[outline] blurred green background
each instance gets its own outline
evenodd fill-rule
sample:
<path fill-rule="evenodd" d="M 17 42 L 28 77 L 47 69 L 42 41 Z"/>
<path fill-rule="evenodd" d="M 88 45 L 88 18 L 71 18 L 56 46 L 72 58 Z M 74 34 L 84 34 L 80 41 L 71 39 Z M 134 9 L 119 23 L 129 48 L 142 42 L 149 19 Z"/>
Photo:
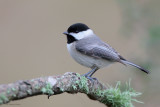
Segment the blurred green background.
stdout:
<path fill-rule="evenodd" d="M 44 76 L 63 74 L 66 72 L 77 72 L 83 74 L 89 71 L 90 69 L 77 64 L 68 54 L 66 46 L 66 37 L 62 34 L 73 23 L 81 22 L 86 24 L 102 39 L 114 48 L 123 56 L 127 59 L 135 63 L 143 66 L 151 71 L 150 76 L 130 66 L 126 67 L 121 64 L 116 63 L 106 68 L 98 70 L 94 76 L 96 77 L 105 84 L 115 85 L 117 81 L 122 81 L 122 84 L 132 78 L 131 85 L 135 90 L 143 93 L 144 94 L 137 99 L 144 102 L 144 104 L 133 104 L 137 107 L 159 107 L 160 103 L 160 71 L 159 73 L 160 65 L 160 18 L 160 0 L 99 0 L 101 1 L 85 0 L 33 0 L 0 0 L 0 84 L 4 84 L 23 79 L 24 80 Z M 18 101 L 11 102 L 3 107 L 17 105 L 21 107 L 35 106 L 44 107 L 44 106 L 51 107 L 55 106 L 62 107 L 68 106 L 73 107 L 91 106 L 94 107 L 106 107 L 98 102 L 89 100 L 87 96 L 83 94 L 78 94 L 74 95 L 68 94 L 60 94 L 62 95 L 53 96 L 48 100 L 46 95 L 33 97 Z"/>

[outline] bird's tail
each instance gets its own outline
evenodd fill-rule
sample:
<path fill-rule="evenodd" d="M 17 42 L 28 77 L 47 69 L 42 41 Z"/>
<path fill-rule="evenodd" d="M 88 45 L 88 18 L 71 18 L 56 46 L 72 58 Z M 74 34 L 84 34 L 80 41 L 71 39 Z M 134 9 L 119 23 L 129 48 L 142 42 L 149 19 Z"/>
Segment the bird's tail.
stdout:
<path fill-rule="evenodd" d="M 148 74 L 151 73 L 149 71 L 145 69 L 140 66 L 126 60 L 121 60 L 121 62 L 123 62 L 125 64 L 131 65 L 135 67 Z"/>

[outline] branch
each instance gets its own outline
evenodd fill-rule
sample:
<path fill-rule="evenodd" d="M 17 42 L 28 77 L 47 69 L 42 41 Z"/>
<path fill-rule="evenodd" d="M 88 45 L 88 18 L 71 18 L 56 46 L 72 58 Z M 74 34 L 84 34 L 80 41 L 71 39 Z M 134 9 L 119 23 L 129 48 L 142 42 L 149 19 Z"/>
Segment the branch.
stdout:
<path fill-rule="evenodd" d="M 110 107 L 115 106 L 120 106 L 131 107 L 133 106 L 131 102 L 133 100 L 139 102 L 136 100 L 131 98 L 131 97 L 135 97 L 139 95 L 140 95 L 140 93 L 134 92 L 130 88 L 124 92 L 121 92 L 119 88 L 120 83 L 117 84 L 115 88 L 114 88 L 110 86 L 107 87 L 101 83 L 97 80 L 94 80 L 92 81 L 76 73 L 75 73 L 68 72 L 63 75 L 54 76 L 42 77 L 30 80 L 21 80 L 14 83 L 0 85 L 0 105 L 3 104 L 9 103 L 10 101 L 23 99 L 24 98 L 33 96 L 38 95 L 44 94 L 48 95 L 48 98 L 52 95 L 60 94 L 66 92 L 71 94 L 78 93 L 78 92 L 87 94 L 89 98 L 93 100 L 97 100 L 102 103 Z"/>

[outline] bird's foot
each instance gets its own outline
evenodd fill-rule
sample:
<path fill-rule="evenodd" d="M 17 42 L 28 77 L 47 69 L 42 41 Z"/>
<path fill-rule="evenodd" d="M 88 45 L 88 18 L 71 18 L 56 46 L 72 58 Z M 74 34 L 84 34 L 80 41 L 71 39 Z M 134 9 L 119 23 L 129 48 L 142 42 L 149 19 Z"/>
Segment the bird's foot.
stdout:
<path fill-rule="evenodd" d="M 92 81 L 97 81 L 99 79 L 95 78 L 94 78 L 90 76 L 84 74 L 80 76 L 83 76 Z"/>
<path fill-rule="evenodd" d="M 98 81 L 98 79 L 96 78 L 92 78 L 94 77 L 87 76 L 86 78 L 92 81 Z"/>

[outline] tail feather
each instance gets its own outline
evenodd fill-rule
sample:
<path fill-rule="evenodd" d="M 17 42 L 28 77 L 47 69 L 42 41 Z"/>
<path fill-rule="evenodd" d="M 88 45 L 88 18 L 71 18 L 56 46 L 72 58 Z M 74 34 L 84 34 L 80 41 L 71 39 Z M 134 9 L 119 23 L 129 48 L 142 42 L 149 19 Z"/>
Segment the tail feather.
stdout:
<path fill-rule="evenodd" d="M 123 62 L 125 64 L 131 65 L 135 67 L 148 74 L 151 73 L 149 71 L 141 67 L 140 66 L 126 60 L 121 60 L 121 62 Z"/>

